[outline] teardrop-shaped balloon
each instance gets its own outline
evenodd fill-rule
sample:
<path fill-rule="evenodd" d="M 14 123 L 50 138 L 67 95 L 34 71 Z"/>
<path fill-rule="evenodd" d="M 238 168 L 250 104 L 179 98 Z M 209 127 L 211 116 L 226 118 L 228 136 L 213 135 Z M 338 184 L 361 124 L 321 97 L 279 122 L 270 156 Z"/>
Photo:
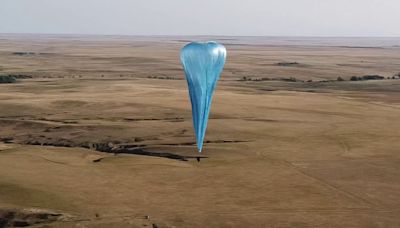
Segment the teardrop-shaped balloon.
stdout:
<path fill-rule="evenodd" d="M 207 126 L 210 109 L 213 93 L 225 63 L 226 55 L 226 50 L 224 46 L 215 42 L 211 42 L 201 43 L 193 42 L 186 45 L 181 51 L 181 60 L 185 73 L 188 85 L 190 98 L 192 106 L 192 116 L 198 150 L 201 152 L 203 145 L 204 138 Z"/>

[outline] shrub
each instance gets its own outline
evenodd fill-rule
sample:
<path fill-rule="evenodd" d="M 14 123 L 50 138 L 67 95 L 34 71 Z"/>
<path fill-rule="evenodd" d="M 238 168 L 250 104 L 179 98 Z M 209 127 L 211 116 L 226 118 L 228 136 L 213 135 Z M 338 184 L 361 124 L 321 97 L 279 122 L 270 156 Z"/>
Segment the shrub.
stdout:
<path fill-rule="evenodd" d="M 385 77 L 378 75 L 364 75 L 366 76 L 362 76 L 362 80 L 381 80 L 385 79 Z"/>
<path fill-rule="evenodd" d="M 279 66 L 295 66 L 300 64 L 297 62 L 280 62 L 276 64 Z"/>
<path fill-rule="evenodd" d="M 280 81 L 291 82 L 297 82 L 297 79 L 294 77 L 291 77 L 287 78 L 277 78 L 276 80 Z"/>
<path fill-rule="evenodd" d="M 350 81 L 357 81 L 360 79 L 356 76 L 352 76 L 350 79 Z"/>

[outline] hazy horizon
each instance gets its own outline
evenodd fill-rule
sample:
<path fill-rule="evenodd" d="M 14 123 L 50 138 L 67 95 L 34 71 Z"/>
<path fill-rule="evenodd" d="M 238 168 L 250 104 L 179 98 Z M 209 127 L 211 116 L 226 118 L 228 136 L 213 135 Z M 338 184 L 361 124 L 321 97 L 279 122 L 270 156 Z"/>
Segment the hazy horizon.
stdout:
<path fill-rule="evenodd" d="M 120 0 L 88 0 L 84 1 L 72 0 L 61 0 L 57 1 L 47 0 L 1 0 L 0 5 L 0 33 L 29 34 L 96 35 L 163 36 L 256 36 L 279 37 L 400 37 L 400 30 L 395 22 L 400 21 L 400 15 L 397 11 L 400 7 L 400 2 L 393 0 L 387 0 L 383 2 L 378 0 L 354 0 L 350 1 L 340 0 L 333 1 L 301 0 L 296 1 L 286 0 L 248 0 L 245 4 L 238 0 L 213 0 L 195 1 L 173 0 L 169 1 L 155 0 L 142 1 Z"/>
<path fill-rule="evenodd" d="M 134 36 L 141 37 L 198 37 L 254 37 L 277 38 L 400 38 L 400 35 L 388 36 L 325 36 L 319 35 L 321 36 L 303 35 L 216 35 L 198 34 L 194 35 L 174 34 L 103 34 L 99 33 L 95 34 L 73 33 L 37 33 L 15 32 L 10 33 L 8 32 L 0 32 L 1 35 L 30 35 L 61 36 L 119 36 L 136 37 Z"/>

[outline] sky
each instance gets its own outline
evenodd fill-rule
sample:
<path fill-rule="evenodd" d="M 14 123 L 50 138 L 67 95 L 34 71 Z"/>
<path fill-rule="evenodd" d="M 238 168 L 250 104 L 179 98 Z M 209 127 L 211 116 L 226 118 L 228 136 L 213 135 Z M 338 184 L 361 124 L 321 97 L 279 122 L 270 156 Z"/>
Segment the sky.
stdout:
<path fill-rule="evenodd" d="M 0 33 L 33 33 L 56 34 L 94 34 L 117 35 L 216 35 L 239 36 L 374 36 L 382 37 L 389 36 L 400 37 L 400 0 L 0 0 Z"/>

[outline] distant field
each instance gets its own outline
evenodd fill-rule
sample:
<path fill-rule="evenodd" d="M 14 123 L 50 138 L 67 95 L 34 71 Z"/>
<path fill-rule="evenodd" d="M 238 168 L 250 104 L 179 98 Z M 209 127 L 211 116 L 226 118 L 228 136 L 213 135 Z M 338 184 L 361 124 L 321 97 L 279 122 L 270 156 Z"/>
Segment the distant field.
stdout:
<path fill-rule="evenodd" d="M 400 144 L 399 140 L 400 118 L 400 79 L 349 81 L 351 76 L 376 75 L 391 77 L 400 71 L 399 40 L 267 38 L 212 37 L 226 44 L 228 51 L 228 61 L 215 94 L 201 162 L 197 162 L 187 88 L 179 62 L 179 50 L 190 37 L 69 37 L 0 35 L 0 74 L 28 75 L 34 78 L 18 76 L 16 83 L 0 85 L 0 223 L 47 224 L 51 227 L 322 227 L 400 227 Z M 345 81 L 336 81 L 340 75 Z"/>
<path fill-rule="evenodd" d="M 1 72 L 24 73 L 32 74 L 39 77 L 49 76 L 54 77 L 77 77 L 81 76 L 102 77 L 116 76 L 140 78 L 155 76 L 166 76 L 184 78 L 179 61 L 179 50 L 190 40 L 216 40 L 226 44 L 228 51 L 228 59 L 222 80 L 236 80 L 243 77 L 294 77 L 301 80 L 314 80 L 335 79 L 339 76 L 347 80 L 352 76 L 358 76 L 376 74 L 388 77 L 400 72 L 400 41 L 396 38 L 321 38 L 249 37 L 145 37 L 111 36 L 102 37 L 94 36 L 50 36 L 6 35 L 2 34 L 0 38 L 0 68 Z M 299 64 L 289 65 L 281 64 L 290 62 Z"/>

